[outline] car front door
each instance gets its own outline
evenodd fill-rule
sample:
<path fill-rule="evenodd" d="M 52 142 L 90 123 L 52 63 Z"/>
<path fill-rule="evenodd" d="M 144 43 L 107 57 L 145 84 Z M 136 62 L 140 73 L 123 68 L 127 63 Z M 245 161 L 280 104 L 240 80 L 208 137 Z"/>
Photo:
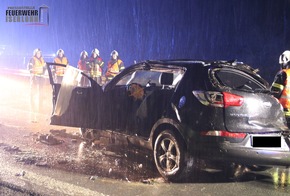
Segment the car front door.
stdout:
<path fill-rule="evenodd" d="M 103 92 L 101 87 L 91 78 L 84 74 L 82 71 L 71 66 L 67 66 L 61 84 L 54 81 L 54 77 L 52 72 L 50 68 L 48 69 L 50 80 L 53 90 L 53 110 L 51 118 L 51 124 L 56 125 L 76 127 L 89 128 L 96 128 L 96 129 L 101 127 L 101 120 L 100 116 L 102 104 L 102 98 Z"/>

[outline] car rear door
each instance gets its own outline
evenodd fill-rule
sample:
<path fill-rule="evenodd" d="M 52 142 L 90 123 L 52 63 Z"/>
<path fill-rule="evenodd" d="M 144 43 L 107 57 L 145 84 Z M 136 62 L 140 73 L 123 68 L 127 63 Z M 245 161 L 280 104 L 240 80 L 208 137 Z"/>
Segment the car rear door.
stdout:
<path fill-rule="evenodd" d="M 48 71 L 50 79 L 51 84 L 53 89 L 53 109 L 51 119 L 51 124 L 56 125 L 76 127 L 91 128 L 101 128 L 101 121 L 100 117 L 101 109 L 102 93 L 103 95 L 102 88 L 95 81 L 83 73 L 82 71 L 71 66 L 67 66 L 63 79 L 61 83 L 56 83 L 54 79 L 53 73 L 50 64 L 47 66 L 49 67 Z"/>
<path fill-rule="evenodd" d="M 221 85 L 228 88 L 227 92 L 223 92 L 224 106 L 224 112 L 225 126 L 228 131 L 233 132 L 246 132 L 250 133 L 267 132 L 275 132 L 288 129 L 285 125 L 285 119 L 283 111 L 280 104 L 277 99 L 272 96 L 269 92 L 266 86 L 247 73 L 239 70 L 231 69 L 221 69 L 215 73 Z"/>
<path fill-rule="evenodd" d="M 116 77 L 106 86 L 104 91 L 106 98 L 106 109 L 104 113 L 106 125 L 105 129 L 115 130 L 121 132 L 125 132 L 130 135 L 136 135 L 147 138 L 149 137 L 151 128 L 156 121 L 160 119 L 173 93 L 176 83 L 181 79 L 176 77 L 183 74 L 182 70 L 173 67 L 169 68 L 143 69 L 142 67 L 138 69 L 134 69 L 126 74 L 121 73 L 118 77 Z M 176 79 L 174 83 L 174 79 Z"/>

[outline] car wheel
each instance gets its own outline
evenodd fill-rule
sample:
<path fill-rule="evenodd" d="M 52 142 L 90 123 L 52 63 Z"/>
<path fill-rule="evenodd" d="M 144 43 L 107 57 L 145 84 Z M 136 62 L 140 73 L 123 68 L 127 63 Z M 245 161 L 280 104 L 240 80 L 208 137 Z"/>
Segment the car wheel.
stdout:
<path fill-rule="evenodd" d="M 179 138 L 175 136 L 173 132 L 169 130 L 167 130 L 160 133 L 157 138 L 154 145 L 154 158 L 156 166 L 159 172 L 166 180 L 173 181 L 179 181 L 182 175 L 185 170 L 185 153 L 184 144 Z"/>

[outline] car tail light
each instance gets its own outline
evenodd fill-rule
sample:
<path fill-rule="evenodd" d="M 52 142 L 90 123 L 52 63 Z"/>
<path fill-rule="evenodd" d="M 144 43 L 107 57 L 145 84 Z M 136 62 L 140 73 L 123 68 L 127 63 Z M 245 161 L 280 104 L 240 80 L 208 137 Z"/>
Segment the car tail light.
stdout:
<path fill-rule="evenodd" d="M 242 105 L 244 100 L 242 96 L 237 95 L 226 92 L 222 92 L 210 91 L 193 91 L 194 96 L 203 104 L 207 106 L 221 107 L 225 107 L 226 108 L 230 106 L 240 106 Z"/>
<path fill-rule="evenodd" d="M 204 105 L 209 106 L 222 107 L 224 106 L 223 99 L 223 94 L 219 92 L 211 91 L 193 91 L 194 96 Z"/>
<path fill-rule="evenodd" d="M 225 108 L 231 106 L 240 106 L 243 104 L 243 100 L 244 101 L 242 96 L 237 95 L 226 92 L 223 92 L 224 102 L 224 106 Z"/>
<path fill-rule="evenodd" d="M 210 131 L 202 131 L 200 134 L 203 136 L 212 136 L 221 137 L 236 138 L 245 138 L 247 134 L 245 133 L 235 133 L 222 130 L 214 130 Z"/>

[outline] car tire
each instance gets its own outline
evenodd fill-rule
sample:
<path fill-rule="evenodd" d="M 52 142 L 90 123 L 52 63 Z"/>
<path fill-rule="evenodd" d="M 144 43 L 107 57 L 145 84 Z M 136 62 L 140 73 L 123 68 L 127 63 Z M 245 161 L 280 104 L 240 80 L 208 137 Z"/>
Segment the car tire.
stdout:
<path fill-rule="evenodd" d="M 159 172 L 163 177 L 165 179 L 169 181 L 180 181 L 180 180 L 184 173 L 186 169 L 185 158 L 185 146 L 183 141 L 178 137 L 170 130 L 165 130 L 160 133 L 157 137 L 155 141 L 154 148 L 154 158 L 156 166 Z"/>

